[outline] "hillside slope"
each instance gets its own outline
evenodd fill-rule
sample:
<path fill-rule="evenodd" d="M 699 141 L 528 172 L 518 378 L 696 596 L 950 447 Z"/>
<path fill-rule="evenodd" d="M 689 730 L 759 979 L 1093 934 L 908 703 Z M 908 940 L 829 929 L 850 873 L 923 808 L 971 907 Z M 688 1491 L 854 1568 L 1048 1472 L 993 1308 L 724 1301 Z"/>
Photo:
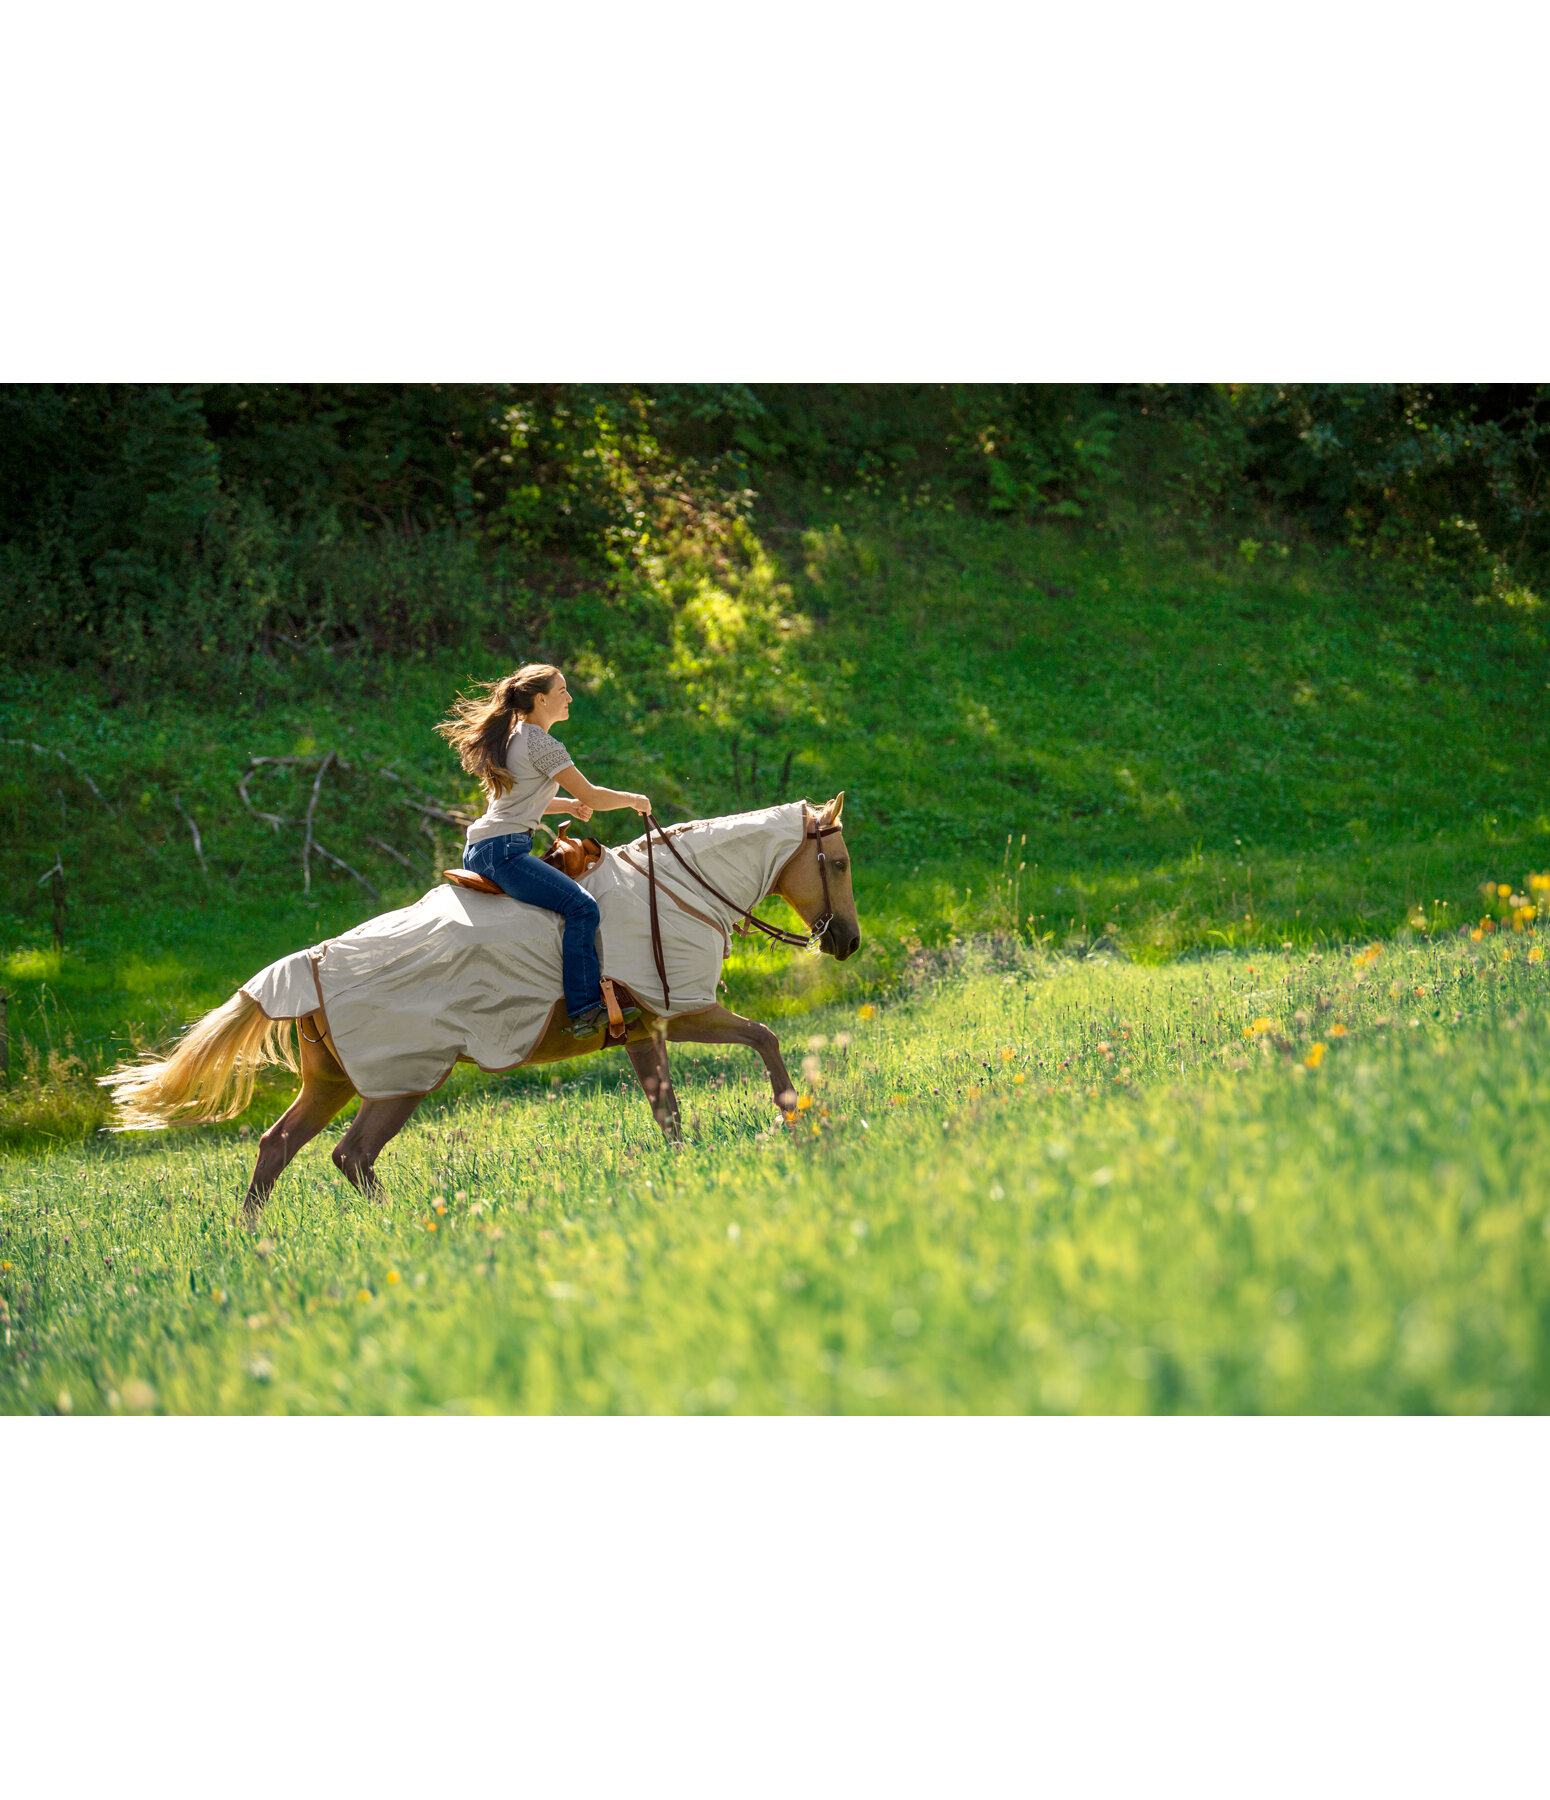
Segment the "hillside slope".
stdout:
<path fill-rule="evenodd" d="M 1541 610 L 1377 588 L 1328 556 L 1205 558 L 1159 543 L 804 492 L 762 516 L 741 572 L 705 570 L 653 609 L 583 592 L 549 620 L 541 649 L 566 661 L 579 699 L 566 739 L 589 773 L 648 787 L 666 817 L 844 789 L 867 952 L 842 975 L 847 992 L 886 983 L 914 948 L 975 932 L 1009 929 L 1078 944 L 1100 936 L 1145 960 L 1221 945 L 1307 943 L 1454 925 L 1479 913 L 1484 879 L 1517 887 L 1550 858 L 1550 825 L 1535 773 L 1546 749 L 1547 637 Z M 395 664 L 336 655 L 260 663 L 232 696 L 116 704 L 78 675 L 9 675 L 0 689 L 0 967 L 18 1043 L 72 1042 L 92 1067 L 214 1002 L 269 958 L 414 897 L 457 852 L 457 832 L 423 810 L 472 798 L 432 727 L 459 683 L 500 672 L 507 653 L 431 652 Z M 832 992 L 841 972 L 749 950 L 732 972 L 733 998 L 770 1008 Z M 322 756 L 337 757 L 318 786 L 313 833 L 341 864 L 315 861 L 304 891 L 301 829 Z M 52 940 L 56 857 L 63 878 L 63 951 Z M 301 759 L 262 766 L 241 800 L 251 756 Z"/>

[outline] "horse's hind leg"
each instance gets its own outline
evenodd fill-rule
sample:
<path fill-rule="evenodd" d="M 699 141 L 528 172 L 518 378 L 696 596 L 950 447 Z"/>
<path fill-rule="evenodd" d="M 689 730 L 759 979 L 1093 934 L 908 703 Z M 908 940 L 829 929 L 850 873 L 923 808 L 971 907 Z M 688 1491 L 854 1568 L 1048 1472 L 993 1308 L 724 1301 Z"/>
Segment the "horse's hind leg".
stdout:
<path fill-rule="evenodd" d="M 424 1096 L 416 1094 L 389 1099 L 363 1100 L 360 1110 L 332 1153 L 334 1163 L 353 1185 L 369 1196 L 375 1196 L 378 1186 L 374 1172 L 375 1160 L 380 1151 L 401 1128 Z"/>
<path fill-rule="evenodd" d="M 287 1112 L 261 1135 L 256 1163 L 242 1207 L 243 1222 L 254 1222 L 276 1180 L 295 1154 L 333 1119 L 356 1092 L 325 1042 L 313 1040 L 300 1030 L 302 1090 Z"/>

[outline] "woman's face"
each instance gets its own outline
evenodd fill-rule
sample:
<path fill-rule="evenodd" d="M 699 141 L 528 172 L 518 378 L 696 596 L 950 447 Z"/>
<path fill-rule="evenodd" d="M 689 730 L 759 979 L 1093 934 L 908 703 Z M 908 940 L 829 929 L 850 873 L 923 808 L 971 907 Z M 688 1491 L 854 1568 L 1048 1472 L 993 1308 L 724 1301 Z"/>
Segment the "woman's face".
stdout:
<path fill-rule="evenodd" d="M 569 716 L 570 697 L 564 674 L 558 674 L 547 693 L 535 697 L 533 713 L 544 726 L 562 722 Z"/>

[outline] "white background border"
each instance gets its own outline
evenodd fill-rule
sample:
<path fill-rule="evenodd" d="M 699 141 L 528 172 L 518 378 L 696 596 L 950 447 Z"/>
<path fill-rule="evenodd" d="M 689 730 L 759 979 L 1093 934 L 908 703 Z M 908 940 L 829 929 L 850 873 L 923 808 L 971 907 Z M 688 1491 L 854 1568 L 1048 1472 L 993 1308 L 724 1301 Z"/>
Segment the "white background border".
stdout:
<path fill-rule="evenodd" d="M 1502 5 L 1085 5 L 345 5 L 13 5 L 0 21 L 6 270 L 0 289 L 0 377 L 11 380 L 921 379 L 1533 379 L 1545 374 L 1542 106 L 1546 16 Z M 1542 1783 L 1545 1431 L 1542 1421 L 77 1421 L 4 1421 L 0 1442 L 7 1785 L 19 1792 L 319 1792 L 748 1795 L 1514 1793 Z"/>

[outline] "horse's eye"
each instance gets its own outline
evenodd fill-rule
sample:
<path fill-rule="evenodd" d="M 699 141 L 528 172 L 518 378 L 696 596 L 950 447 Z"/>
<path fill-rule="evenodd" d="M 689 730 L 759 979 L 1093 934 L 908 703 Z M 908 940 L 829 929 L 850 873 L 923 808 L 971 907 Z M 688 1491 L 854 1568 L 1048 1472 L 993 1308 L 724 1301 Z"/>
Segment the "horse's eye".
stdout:
<path fill-rule="evenodd" d="M 840 859 L 832 864 L 835 874 L 845 874 L 848 870 L 848 860 L 844 859 Z"/>

